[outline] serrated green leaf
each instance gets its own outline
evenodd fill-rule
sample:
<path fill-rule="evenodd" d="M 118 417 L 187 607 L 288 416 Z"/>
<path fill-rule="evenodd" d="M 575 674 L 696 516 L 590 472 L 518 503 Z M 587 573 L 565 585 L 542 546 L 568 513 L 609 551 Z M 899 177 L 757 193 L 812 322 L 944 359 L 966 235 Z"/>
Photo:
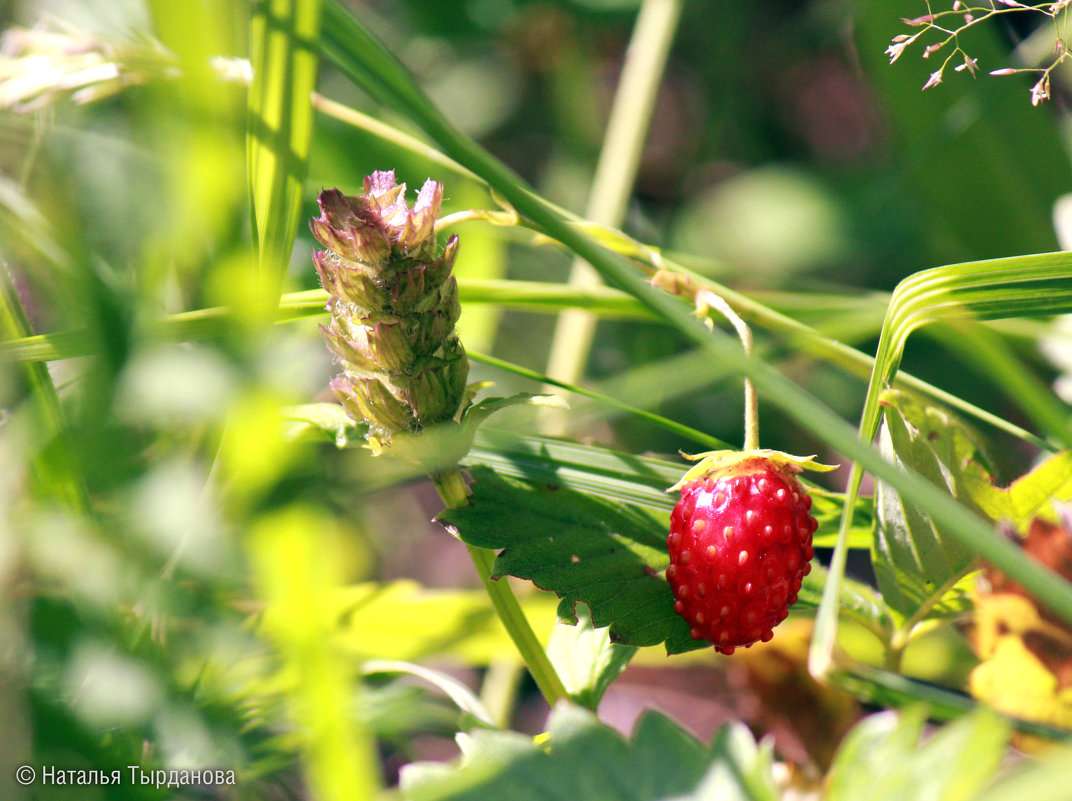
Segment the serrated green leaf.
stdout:
<path fill-rule="evenodd" d="M 885 712 L 870 716 L 857 725 L 842 744 L 830 773 L 825 801 L 855 801 L 862 798 L 880 798 L 884 801 L 967 801 L 987 783 L 1000 764 L 1009 735 L 1009 725 L 987 708 L 981 707 L 957 721 L 945 727 L 920 747 L 919 738 L 927 715 L 924 706 L 901 712 Z"/>
<path fill-rule="evenodd" d="M 559 615 L 574 620 L 573 606 L 582 601 L 590 608 L 594 626 L 609 627 L 612 640 L 637 647 L 664 643 L 669 654 L 701 648 L 704 644 L 690 638 L 687 623 L 673 611 L 673 595 L 662 573 L 669 563 L 664 531 L 647 516 L 628 506 L 616 505 L 551 485 L 535 485 L 502 476 L 489 468 L 473 468 L 473 496 L 468 506 L 444 511 L 437 519 L 457 530 L 459 537 L 472 546 L 501 550 L 494 564 L 493 577 L 512 575 L 533 581 L 536 585 L 554 592 L 564 600 Z"/>
<path fill-rule="evenodd" d="M 908 619 L 923 615 L 951 615 L 971 605 L 957 582 L 971 566 L 974 555 L 963 543 L 944 536 L 931 518 L 881 480 L 876 487 L 876 509 L 877 525 L 872 557 L 879 588 L 888 605 Z M 992 497 L 993 488 L 988 476 L 977 460 L 976 450 L 967 432 L 960 423 L 943 411 L 920 403 L 898 391 L 883 393 L 884 421 L 880 434 L 880 448 L 885 458 L 899 465 L 907 465 L 937 486 L 946 489 L 952 497 L 978 511 L 982 506 L 974 500 Z"/>
<path fill-rule="evenodd" d="M 534 435 L 521 435 L 484 428 L 477 432 L 473 447 L 462 463 L 468 465 L 483 465 L 494 468 L 499 474 L 550 483 L 599 498 L 621 502 L 669 514 L 678 497 L 665 491 L 679 479 L 686 466 L 677 461 L 633 454 L 602 447 Z M 832 547 L 844 496 L 819 489 L 803 481 L 814 499 L 812 513 L 820 525 L 813 538 L 816 547 Z M 872 502 L 870 498 L 857 498 L 856 503 L 855 525 L 849 536 L 850 547 L 869 548 L 871 543 Z"/>
<path fill-rule="evenodd" d="M 1006 520 L 1012 523 L 1020 530 L 1025 531 L 1035 517 L 1042 515 L 1054 519 L 1053 502 L 1066 502 L 1072 499 L 1072 451 L 1064 451 L 1050 457 L 1013 483 L 1005 491 L 997 491 L 988 499 L 989 503 L 984 510 L 995 520 Z"/>
<path fill-rule="evenodd" d="M 590 610 L 583 604 L 577 604 L 577 622 L 573 625 L 560 621 L 553 630 L 548 648 L 548 655 L 571 697 L 578 704 L 594 711 L 611 682 L 623 671 L 637 650 L 636 647 L 611 642 L 609 629 L 593 627 Z"/>
<path fill-rule="evenodd" d="M 546 750 L 512 732 L 477 731 L 468 739 L 462 760 L 450 769 L 418 763 L 404 768 L 401 779 L 402 795 L 410 801 L 481 801 L 505 799 L 512 801 L 589 801 L 652 801 L 672 798 L 681 801 L 711 797 L 707 791 L 714 775 L 719 791 L 730 791 L 718 798 L 739 798 L 757 801 L 772 801 L 777 797 L 755 789 L 773 787 L 768 761 L 746 729 L 739 727 L 706 748 L 662 715 L 649 712 L 641 719 L 631 741 L 601 722 L 591 712 L 563 703 L 552 711 Z"/>

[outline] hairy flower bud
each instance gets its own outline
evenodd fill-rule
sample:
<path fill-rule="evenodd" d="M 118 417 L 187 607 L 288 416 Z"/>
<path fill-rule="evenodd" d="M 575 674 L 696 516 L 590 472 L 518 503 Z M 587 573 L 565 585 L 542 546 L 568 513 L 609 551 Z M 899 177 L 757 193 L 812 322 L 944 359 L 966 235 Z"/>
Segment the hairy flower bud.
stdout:
<path fill-rule="evenodd" d="M 429 178 L 410 209 L 405 200 L 406 185 L 397 183 L 393 171 L 376 172 L 364 179 L 363 194 L 350 197 L 336 189 L 324 190 L 318 198 L 321 215 L 310 222 L 314 237 L 327 249 L 314 254 L 314 263 L 329 298 L 327 306 L 332 316 L 330 326 L 320 326 L 326 342 L 343 369 L 330 385 L 350 417 L 368 422 L 372 436 L 385 443 L 397 432 L 416 432 L 429 425 L 454 418 L 465 394 L 469 360 L 453 329 L 460 313 L 456 282 L 451 273 L 457 250 L 457 236 L 452 236 L 440 252 L 434 229 L 443 196 L 443 186 Z"/>

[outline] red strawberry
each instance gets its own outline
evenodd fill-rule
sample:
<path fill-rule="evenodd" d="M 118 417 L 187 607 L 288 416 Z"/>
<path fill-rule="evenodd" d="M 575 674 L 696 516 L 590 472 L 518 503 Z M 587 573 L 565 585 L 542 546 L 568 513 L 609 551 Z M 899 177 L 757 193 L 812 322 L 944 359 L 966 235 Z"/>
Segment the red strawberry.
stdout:
<path fill-rule="evenodd" d="M 803 577 L 810 571 L 813 554 L 812 537 L 818 522 L 810 515 L 811 499 L 794 476 L 805 466 L 815 469 L 833 469 L 807 459 L 771 451 L 721 452 L 694 457 L 703 460 L 670 490 L 681 489 L 681 496 L 672 514 L 668 544 L 671 564 L 665 573 L 675 595 L 674 609 L 690 624 L 692 638 L 710 640 L 721 653 L 730 654 L 738 647 L 772 639 L 772 628 L 786 618 L 790 606 L 796 601 Z"/>

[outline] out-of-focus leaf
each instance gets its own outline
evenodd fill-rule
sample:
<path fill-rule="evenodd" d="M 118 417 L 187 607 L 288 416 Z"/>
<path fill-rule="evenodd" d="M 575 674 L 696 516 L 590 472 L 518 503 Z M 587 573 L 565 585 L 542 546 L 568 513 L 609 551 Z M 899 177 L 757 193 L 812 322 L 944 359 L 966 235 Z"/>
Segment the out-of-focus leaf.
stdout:
<path fill-rule="evenodd" d="M 985 659 L 971 674 L 970 687 L 973 695 L 997 708 L 1023 718 L 1065 728 L 1072 728 L 1072 689 L 1060 687 L 1057 678 L 1038 657 L 1029 650 L 1021 636 L 1007 635 L 999 638 Z M 1027 627 L 1038 626 L 1041 622 L 1034 607 L 1028 600 L 1017 596 L 1005 595 L 986 599 L 980 612 L 990 620 L 999 615 L 1019 621 Z"/>
<path fill-rule="evenodd" d="M 548 747 L 545 751 L 529 739 L 510 732 L 476 731 L 466 742 L 461 762 L 451 766 L 416 763 L 403 769 L 401 780 L 403 796 L 410 801 L 450 801 L 501 799 L 516 801 L 573 801 L 595 799 L 602 801 L 649 801 L 653 799 L 747 799 L 755 801 L 775 801 L 776 796 L 770 770 L 770 750 L 758 747 L 748 730 L 741 726 L 721 731 L 710 747 L 706 748 L 665 717 L 650 712 L 641 719 L 631 740 L 625 740 L 618 732 L 600 723 L 593 713 L 565 703 L 555 708 L 550 719 Z"/>
<path fill-rule="evenodd" d="M 1039 516 L 1052 520 L 1056 518 L 1053 507 L 1055 502 L 1072 500 L 1072 451 L 1063 451 L 1050 457 L 1003 490 L 996 489 L 985 496 L 982 505 L 985 511 L 992 519 L 1010 522 L 1021 532 L 1026 531 L 1032 520 Z"/>
<path fill-rule="evenodd" d="M 266 310 L 274 310 L 282 285 L 300 214 L 302 183 L 306 174 L 313 120 L 310 96 L 315 87 L 318 57 L 314 49 L 320 26 L 320 0 L 265 0 L 256 4 L 251 26 L 251 59 L 253 80 L 249 93 L 249 129 L 247 137 L 247 163 L 252 225 L 258 247 L 260 280 L 257 285 Z"/>
<path fill-rule="evenodd" d="M 333 619 L 338 623 L 332 637 L 342 650 L 358 659 L 381 659 L 415 661 L 436 656 L 456 660 L 464 664 L 483 665 L 514 652 L 511 642 L 482 591 L 426 589 L 412 581 L 398 581 L 387 584 L 366 583 L 340 588 L 331 601 Z M 537 635 L 545 636 L 550 633 L 557 606 L 556 598 L 539 592 L 520 600 L 529 620 L 547 622 L 536 626 Z M 275 613 L 269 607 L 264 614 L 270 616 Z"/>
<path fill-rule="evenodd" d="M 490 715 L 482 703 L 469 688 L 457 679 L 441 671 L 435 670 L 413 663 L 400 660 L 384 660 L 371 660 L 363 664 L 362 669 L 366 675 L 380 673 L 395 673 L 415 676 L 435 686 L 448 696 L 460 709 L 481 724 L 490 727 L 496 727 Z"/>
<path fill-rule="evenodd" d="M 920 746 L 919 740 L 926 717 L 925 707 L 917 707 L 909 711 L 880 713 L 867 718 L 855 727 L 842 744 L 828 778 L 826 801 L 854 801 L 865 798 L 874 798 L 886 801 L 968 801 L 989 780 L 1000 764 L 1009 735 L 1009 725 L 991 711 L 982 707 L 947 726 Z"/>
<path fill-rule="evenodd" d="M 971 674 L 969 684 L 972 694 L 1005 714 L 1066 728 L 1072 728 L 1072 632 L 1047 609 L 1038 607 L 1036 600 L 1024 587 L 990 566 L 985 566 L 975 594 L 976 613 L 972 644 L 981 661 Z M 1068 580 L 1072 580 L 1072 507 L 1061 507 L 1063 519 L 1058 524 L 1035 518 L 1021 544 L 1024 552 Z"/>
<path fill-rule="evenodd" d="M 603 695 L 610 684 L 624 669 L 638 648 L 611 642 L 608 628 L 595 628 L 592 623 L 590 610 L 583 604 L 577 604 L 577 624 L 558 623 L 553 630 L 548 648 L 548 655 L 567 689 L 572 700 L 589 709 L 596 710 Z"/>
<path fill-rule="evenodd" d="M 1007 776 L 992 785 L 984 792 L 973 801 L 1007 801 L 1011 799 L 1046 799 L 1046 801 L 1071 801 L 1072 792 L 1072 750 L 1065 748 L 1054 750 L 1043 759 L 1037 762 L 1025 762 Z"/>
<path fill-rule="evenodd" d="M 971 565 L 974 554 L 960 542 L 945 537 L 932 520 L 909 500 L 880 480 L 876 489 L 877 527 L 872 557 L 880 591 L 888 604 L 907 619 L 925 610 L 931 615 L 950 615 L 967 608 L 969 603 L 957 581 Z M 882 395 L 885 419 L 880 435 L 880 446 L 886 458 L 898 464 L 906 464 L 938 486 L 947 488 L 951 496 L 973 508 L 980 509 L 974 499 L 991 495 L 992 489 L 989 477 L 976 459 L 975 448 L 962 425 L 942 410 L 923 405 L 897 390 Z"/>

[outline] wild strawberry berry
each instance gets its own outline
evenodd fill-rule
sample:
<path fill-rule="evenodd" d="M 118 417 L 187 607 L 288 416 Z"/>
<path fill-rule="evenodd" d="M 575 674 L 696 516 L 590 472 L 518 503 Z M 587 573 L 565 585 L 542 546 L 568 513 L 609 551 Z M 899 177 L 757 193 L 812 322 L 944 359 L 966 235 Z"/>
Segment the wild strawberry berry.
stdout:
<path fill-rule="evenodd" d="M 722 452 L 711 453 L 674 488 L 682 491 L 672 515 L 668 546 L 671 560 L 666 575 L 675 596 L 674 609 L 689 623 L 692 638 L 709 640 L 720 653 L 731 654 L 734 648 L 772 639 L 772 629 L 787 617 L 789 607 L 795 602 L 813 556 L 812 537 L 818 523 L 810 513 L 812 502 L 794 475 L 805 466 L 823 469 L 809 460 L 770 451 L 753 451 L 744 453 Z"/>

